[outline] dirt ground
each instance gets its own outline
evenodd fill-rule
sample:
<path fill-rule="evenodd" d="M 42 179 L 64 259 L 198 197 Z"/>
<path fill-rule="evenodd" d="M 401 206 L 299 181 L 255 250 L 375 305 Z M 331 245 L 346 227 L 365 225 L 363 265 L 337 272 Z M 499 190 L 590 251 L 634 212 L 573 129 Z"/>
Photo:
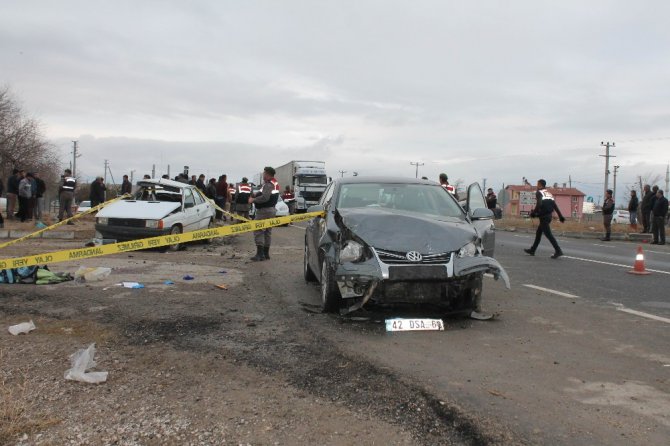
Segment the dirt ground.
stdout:
<path fill-rule="evenodd" d="M 290 289 L 276 284 L 303 279 L 299 277 L 281 278 L 276 266 L 284 257 L 301 258 L 301 253 L 273 249 L 273 260 L 259 264 L 249 263 L 252 244 L 249 234 L 190 247 L 174 254 L 146 251 L 51 265 L 51 270 L 74 272 L 80 265 L 112 267 L 112 274 L 101 282 L 48 285 L 0 285 L 0 369 L 0 444 L 34 445 L 93 444 L 153 445 L 284 444 L 515 444 L 514 437 L 486 432 L 451 403 L 434 398 L 428 391 L 365 359 L 340 350 L 314 327 L 314 307 L 296 300 Z M 64 380 L 64 373 L 69 367 L 69 355 L 95 342 L 97 371 L 109 371 L 108 382 L 96 385 Z M 4 248 L 3 256 L 52 251 L 83 246 L 81 239 L 71 241 L 37 240 Z M 38 329 L 26 335 L 11 336 L 5 327 L 32 319 Z M 142 282 L 144 289 L 127 289 L 117 285 L 124 280 Z M 290 227 L 275 231 L 301 231 Z"/>

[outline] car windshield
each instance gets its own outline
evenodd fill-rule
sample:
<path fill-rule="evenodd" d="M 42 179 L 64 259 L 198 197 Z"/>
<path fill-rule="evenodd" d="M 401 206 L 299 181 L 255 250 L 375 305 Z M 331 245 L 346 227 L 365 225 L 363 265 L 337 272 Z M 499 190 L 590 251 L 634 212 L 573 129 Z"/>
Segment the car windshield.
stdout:
<path fill-rule="evenodd" d="M 167 186 L 146 185 L 141 187 L 135 194 L 135 200 L 142 201 L 159 201 L 182 202 L 182 190 L 178 188 Z"/>
<path fill-rule="evenodd" d="M 361 207 L 380 208 L 395 211 L 414 213 L 442 217 L 464 217 L 463 210 L 444 188 L 438 185 L 410 184 L 366 183 L 358 184 L 343 184 L 340 189 L 337 202 L 337 209 L 363 208 Z"/>

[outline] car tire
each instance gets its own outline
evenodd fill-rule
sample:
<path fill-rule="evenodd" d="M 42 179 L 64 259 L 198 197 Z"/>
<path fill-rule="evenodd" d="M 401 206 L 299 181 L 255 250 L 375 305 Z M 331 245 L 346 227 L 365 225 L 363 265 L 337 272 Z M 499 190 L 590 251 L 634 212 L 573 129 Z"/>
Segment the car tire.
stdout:
<path fill-rule="evenodd" d="M 170 235 L 177 235 L 182 233 L 182 228 L 178 225 L 173 225 L 170 231 Z M 175 252 L 180 250 L 183 245 L 182 243 L 176 243 L 178 244 L 169 245 L 167 246 L 167 250 Z"/>
<path fill-rule="evenodd" d="M 341 304 L 340 293 L 331 270 L 329 263 L 325 258 L 322 263 L 321 274 L 321 289 L 322 311 L 325 313 L 333 313 L 338 311 Z"/>
<path fill-rule="evenodd" d="M 307 244 L 305 244 L 304 251 L 303 269 L 304 273 L 304 278 L 306 282 L 314 282 L 318 281 L 316 276 L 309 265 L 308 256 L 308 249 Z"/>

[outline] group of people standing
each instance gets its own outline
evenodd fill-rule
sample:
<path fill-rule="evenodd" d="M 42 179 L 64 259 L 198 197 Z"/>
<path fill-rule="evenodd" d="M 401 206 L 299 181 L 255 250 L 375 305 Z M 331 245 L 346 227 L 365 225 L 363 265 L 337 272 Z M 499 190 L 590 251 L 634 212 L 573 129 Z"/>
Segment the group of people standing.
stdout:
<path fill-rule="evenodd" d="M 650 185 L 644 185 L 642 200 L 638 200 L 635 191 L 631 191 L 631 199 L 629 203 L 629 210 L 631 217 L 631 224 L 637 224 L 634 220 L 632 208 L 636 211 L 639 209 L 639 213 L 642 226 L 642 233 L 651 233 L 653 237 L 652 244 L 665 244 L 665 227 L 668 215 L 668 200 L 664 195 L 664 191 L 657 186 L 650 187 Z"/>
<path fill-rule="evenodd" d="M 11 220 L 18 219 L 22 222 L 34 219 L 40 220 L 44 212 L 46 185 L 37 172 L 26 172 L 21 169 L 13 169 L 12 174 L 8 179 L 6 192 L 7 200 L 7 218 Z M 4 219 L 0 213 L 0 227 L 4 227 Z M 4 186 L 0 180 L 0 195 Z"/>

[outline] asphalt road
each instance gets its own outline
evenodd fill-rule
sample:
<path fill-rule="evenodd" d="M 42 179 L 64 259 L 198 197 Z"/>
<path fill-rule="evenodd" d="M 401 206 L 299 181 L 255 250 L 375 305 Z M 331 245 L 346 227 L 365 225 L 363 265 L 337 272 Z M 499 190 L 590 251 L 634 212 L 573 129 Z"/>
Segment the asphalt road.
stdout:
<path fill-rule="evenodd" d="M 525 254 L 522 249 L 532 243 L 532 235 L 498 232 L 496 256 L 511 277 L 512 291 L 489 278 L 484 284 L 485 309 L 499 314 L 495 321 L 485 322 L 447 318 L 445 332 L 385 333 L 383 319 L 391 317 L 440 317 L 432 310 L 372 309 L 348 318 L 315 314 L 310 329 L 333 340 L 337 347 L 399 374 L 414 385 L 421 385 L 437 398 L 457 406 L 482 431 L 525 443 L 579 445 L 606 444 L 667 444 L 670 432 L 670 251 L 666 246 L 645 250 L 646 267 L 654 272 L 646 277 L 626 273 L 633 266 L 637 245 L 624 242 L 606 243 L 574 239 L 558 239 L 566 256 L 553 261 L 551 246 L 544 239 L 534 258 Z M 286 244 L 297 257 L 285 259 L 279 267 L 282 286 L 292 291 L 285 302 L 314 306 L 319 302 L 318 287 L 298 284 L 291 278 L 299 275 L 302 230 L 294 227 L 277 235 L 275 243 Z"/>

